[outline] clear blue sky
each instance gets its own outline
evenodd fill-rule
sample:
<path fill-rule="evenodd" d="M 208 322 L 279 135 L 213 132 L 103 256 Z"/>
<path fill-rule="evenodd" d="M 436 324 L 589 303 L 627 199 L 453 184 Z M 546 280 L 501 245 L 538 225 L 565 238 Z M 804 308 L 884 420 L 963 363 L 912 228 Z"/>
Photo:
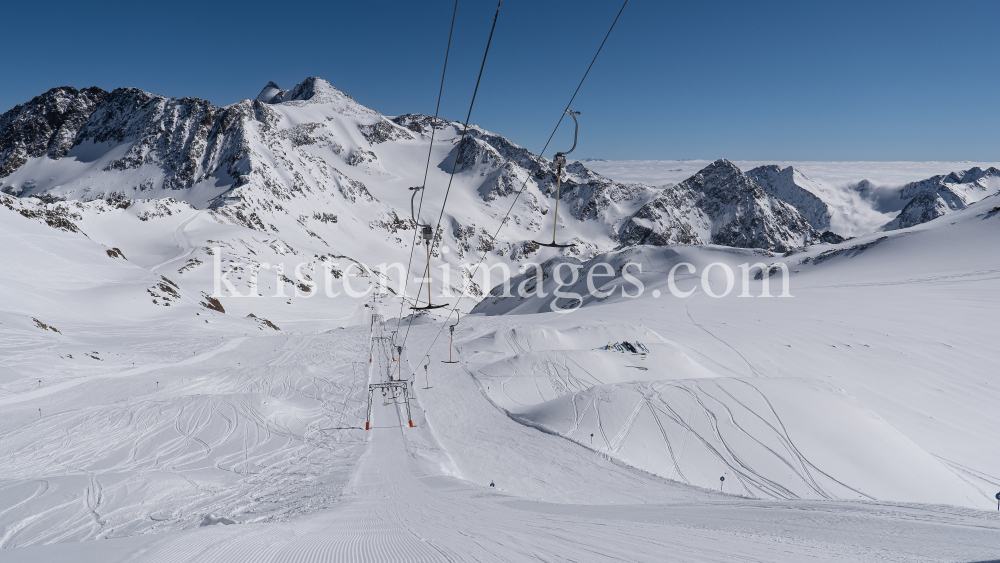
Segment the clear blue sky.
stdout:
<path fill-rule="evenodd" d="M 581 114 L 581 141 L 575 156 L 612 159 L 851 160 L 1000 160 L 1000 41 L 996 34 L 1000 2 L 851 2 L 736 2 L 631 0 L 574 106 Z M 338 2 L 181 2 L 7 2 L 3 10 L 3 54 L 0 60 L 0 112 L 56 86 L 134 87 L 171 96 L 198 96 L 222 106 L 257 94 L 269 79 L 287 88 L 309 76 L 321 76 L 365 104 L 389 116 L 409 112 L 433 113 L 453 2 L 449 0 Z M 539 151 L 621 4 L 618 0 L 504 0 L 472 121 L 534 151 Z M 460 0 L 442 111 L 444 118 L 464 119 L 496 3 L 490 0 Z M 568 126 L 560 131 L 555 149 L 568 148 L 572 133 Z"/>

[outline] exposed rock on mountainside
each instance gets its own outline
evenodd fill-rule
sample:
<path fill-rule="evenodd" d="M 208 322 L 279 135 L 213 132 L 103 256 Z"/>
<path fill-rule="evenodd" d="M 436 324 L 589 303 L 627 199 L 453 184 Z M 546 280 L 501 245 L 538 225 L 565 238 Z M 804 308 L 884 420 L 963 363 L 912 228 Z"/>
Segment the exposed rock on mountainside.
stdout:
<path fill-rule="evenodd" d="M 927 222 L 957 210 L 964 209 L 968 205 L 1000 191 L 1000 170 L 992 167 L 985 170 L 975 167 L 970 170 L 938 176 L 905 185 L 899 195 L 908 202 L 897 217 L 885 225 L 882 230 L 886 231 L 906 228 Z"/>
<path fill-rule="evenodd" d="M 47 156 L 53 159 L 62 158 L 74 146 L 78 132 L 107 94 L 104 90 L 94 87 L 81 90 L 71 87 L 54 88 L 24 104 L 19 105 L 0 116 L 0 178 L 8 176 L 25 163 L 29 157 Z"/>
<path fill-rule="evenodd" d="M 415 133 L 421 134 L 430 132 L 432 122 L 435 128 L 442 129 L 455 125 L 445 120 L 421 114 L 405 114 L 393 118 L 392 121 L 398 125 L 406 128 Z"/>
<path fill-rule="evenodd" d="M 809 178 L 790 166 L 782 169 L 776 165 L 765 165 L 750 170 L 746 174 L 764 189 L 766 193 L 791 205 L 816 229 L 821 231 L 829 229 L 830 225 L 831 212 L 828 206 L 814 193 L 818 186 Z"/>
<path fill-rule="evenodd" d="M 142 225 L 170 217 L 205 212 L 205 219 L 239 228 L 227 240 L 191 240 L 184 283 L 193 283 L 199 264 L 213 263 L 208 249 L 218 244 L 245 263 L 264 263 L 290 255 L 310 258 L 331 255 L 347 258 L 346 248 L 376 262 L 406 261 L 412 225 L 408 187 L 422 184 L 429 147 L 431 163 L 420 221 L 441 215 L 441 226 L 430 253 L 458 273 L 464 262 L 485 257 L 488 264 L 544 260 L 560 254 L 586 260 L 602 252 L 639 244 L 715 244 L 780 251 L 838 238 L 819 234 L 829 224 L 829 211 L 810 191 L 809 179 L 792 170 L 762 167 L 748 175 L 721 159 L 684 182 L 665 188 L 616 182 L 574 161 L 563 172 L 557 238 L 576 245 L 559 251 L 537 245 L 551 228 L 557 179 L 551 161 L 491 132 L 472 125 L 461 142 L 462 124 L 415 113 L 386 118 L 319 78 L 309 78 L 287 91 L 271 81 L 258 95 L 223 108 L 197 98 L 169 98 L 126 87 L 114 90 L 57 88 L 0 116 L 3 192 L 41 202 L 23 209 L 63 228 L 80 227 L 107 247 L 129 250 L 128 241 L 114 237 L 122 229 L 104 223 L 137 219 Z M 74 210 L 77 219 L 64 214 L 70 208 L 43 204 L 63 201 L 73 203 L 105 201 L 105 206 Z M 453 169 L 456 173 L 447 208 L 442 215 L 439 205 Z M 91 211 L 101 216 L 99 229 L 88 227 Z M 248 285 L 249 276 L 236 281 Z"/>
<path fill-rule="evenodd" d="M 622 228 L 619 238 L 622 246 L 641 244 L 661 245 L 674 243 L 697 244 L 711 243 L 742 248 L 760 248 L 781 252 L 820 241 L 821 234 L 791 205 L 768 193 L 751 178 L 726 159 L 719 159 L 682 183 L 664 189 L 662 193 L 637 212 Z"/>

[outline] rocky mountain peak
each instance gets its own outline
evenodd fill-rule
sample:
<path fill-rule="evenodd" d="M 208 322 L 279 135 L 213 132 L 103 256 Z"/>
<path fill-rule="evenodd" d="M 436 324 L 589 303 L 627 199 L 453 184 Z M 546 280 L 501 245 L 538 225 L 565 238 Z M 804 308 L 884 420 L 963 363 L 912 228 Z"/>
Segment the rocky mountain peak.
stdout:
<path fill-rule="evenodd" d="M 8 176 L 25 163 L 28 158 L 47 156 L 53 159 L 58 159 L 65 155 L 72 147 L 78 132 L 98 105 L 108 94 L 102 88 L 93 87 L 80 90 L 66 86 L 51 89 L 45 93 L 0 115 L 0 178 Z"/>
<path fill-rule="evenodd" d="M 777 198 L 791 205 L 808 220 L 813 227 L 821 231 L 829 230 L 832 213 L 828 205 L 814 193 L 819 189 L 818 184 L 800 172 L 790 166 L 783 169 L 776 165 L 765 165 L 753 169 L 747 172 L 747 176 L 752 179 L 769 195 Z"/>
<path fill-rule="evenodd" d="M 264 103 L 276 103 L 280 102 L 282 97 L 289 91 L 283 90 L 273 81 L 269 81 L 265 87 L 261 91 L 255 99 Z"/>
<path fill-rule="evenodd" d="M 672 187 L 664 188 L 658 196 L 645 205 L 622 226 L 619 235 L 620 245 L 645 244 L 662 245 L 679 243 L 688 244 L 710 243 L 745 248 L 759 248 L 782 252 L 821 241 L 821 234 L 793 206 L 774 195 L 769 194 L 753 179 L 728 160 L 719 159 L 686 180 Z"/>
<path fill-rule="evenodd" d="M 738 186 L 732 186 L 737 187 L 741 190 L 753 190 L 754 186 L 747 182 L 747 179 L 743 172 L 734 164 L 726 159 L 718 159 L 699 171 L 695 176 L 702 178 L 704 185 L 713 187 L 734 180 L 738 182 Z"/>
<path fill-rule="evenodd" d="M 310 104 L 336 104 L 342 107 L 348 115 L 378 115 L 377 113 L 360 104 L 350 96 L 337 88 L 324 79 L 316 77 L 309 77 L 289 90 L 283 90 L 273 80 L 267 84 L 256 99 L 267 104 L 296 103 L 295 105 Z"/>
<path fill-rule="evenodd" d="M 978 167 L 974 167 L 969 170 L 934 176 L 925 180 L 909 183 L 900 190 L 900 198 L 907 202 L 897 217 L 882 227 L 886 231 L 907 228 L 930 221 L 947 214 L 964 208 L 971 204 L 1000 191 L 1000 170 L 994 167 L 984 170 Z"/>
<path fill-rule="evenodd" d="M 761 187 L 732 163 L 725 159 L 719 159 L 710 164 L 690 178 L 684 181 L 689 188 L 702 193 L 708 198 L 722 202 L 730 203 L 746 197 L 763 197 L 764 193 Z"/>
<path fill-rule="evenodd" d="M 984 178 L 996 177 L 1000 177 L 1000 170 L 994 167 L 984 170 L 979 167 L 974 167 L 964 172 L 959 183 L 967 184 L 970 183 L 978 182 Z"/>

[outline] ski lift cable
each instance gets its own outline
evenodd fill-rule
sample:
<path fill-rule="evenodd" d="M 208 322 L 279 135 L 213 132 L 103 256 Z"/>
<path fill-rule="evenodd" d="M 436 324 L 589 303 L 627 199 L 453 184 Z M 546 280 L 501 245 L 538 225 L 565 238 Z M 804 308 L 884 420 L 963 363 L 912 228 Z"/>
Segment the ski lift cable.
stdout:
<path fill-rule="evenodd" d="M 416 213 L 413 213 L 413 197 L 411 197 L 411 215 L 414 215 L 414 223 L 419 215 L 422 207 L 432 153 L 443 90 L 454 27 L 457 12 L 458 0 L 455 0 L 443 68 L 434 118 L 431 124 L 431 136 L 424 176 L 420 190 L 420 201 Z M 404 274 L 404 285 L 412 266 L 412 260 L 416 245 L 418 233 L 415 227 L 407 268 Z M 397 321 L 397 332 L 400 327 L 405 299 L 401 299 L 400 311 Z"/>
<path fill-rule="evenodd" d="M 456 157 L 443 200 L 439 217 L 428 239 L 426 232 L 424 236 L 427 245 L 428 257 L 425 273 L 420 282 L 415 299 L 418 303 L 423 284 L 430 274 L 430 267 L 429 263 L 430 251 L 434 238 L 439 230 L 450 192 L 457 169 L 458 157 L 466 139 L 472 112 L 483 72 L 494 33 L 502 0 L 498 0 L 497 6 L 478 76 L 461 136 L 456 151 Z M 442 306 L 432 307 L 429 298 L 427 309 L 438 308 Z M 428 292 L 430 295 L 430 285 L 428 281 Z M 412 325 L 412 316 L 409 324 Z M 408 325 L 407 335 L 410 330 Z M 424 228 L 425 232 L 429 224 Z"/>
<path fill-rule="evenodd" d="M 449 179 L 438 220 L 432 233 L 432 237 L 438 233 L 454 177 L 457 171 L 458 157 L 467 136 L 469 123 L 485 66 L 495 29 L 502 0 L 498 0 L 493 22 L 491 28 L 474 91 L 467 114 L 467 118 L 464 124 L 462 134 L 456 150 L 456 158 Z M 430 274 L 429 258 L 425 269 L 425 273 L 418 287 L 416 300 L 419 300 L 419 295 L 423 284 Z M 405 345 L 413 320 L 412 314 L 402 343 Z M 428 242 L 428 254 L 434 238 Z M 414 248 L 411 246 L 411 257 Z M 402 312 L 401 305 L 400 318 Z"/>
<path fill-rule="evenodd" d="M 435 228 L 435 234 L 439 229 L 452 184 L 457 168 L 458 160 L 458 156 L 464 143 L 467 133 L 472 110 L 474 105 L 489 50 L 497 21 L 502 0 L 498 0 L 496 11 L 488 40 L 472 97 L 463 130 L 462 136 L 457 147 L 456 158 L 450 176 L 449 181 Z"/>
<path fill-rule="evenodd" d="M 622 6 L 579 83 L 546 143 L 539 155 L 540 157 L 547 148 L 555 134 L 592 68 L 627 4 L 628 0 L 624 0 Z M 532 176 L 537 166 L 537 162 L 532 168 L 531 172 L 526 176 L 521 188 L 517 193 L 514 200 L 505 214 L 491 240 L 494 244 L 500 231 L 506 223 L 509 216 L 518 199 L 525 189 L 528 179 Z M 464 292 L 458 296 L 454 306 L 451 310 L 428 349 L 428 353 L 440 336 L 451 317 L 456 311 L 460 302 L 464 296 Z M 486 257 L 485 253 L 470 275 L 470 279 L 474 278 Z M 404 345 L 409 332 L 409 328 L 404 338 Z"/>

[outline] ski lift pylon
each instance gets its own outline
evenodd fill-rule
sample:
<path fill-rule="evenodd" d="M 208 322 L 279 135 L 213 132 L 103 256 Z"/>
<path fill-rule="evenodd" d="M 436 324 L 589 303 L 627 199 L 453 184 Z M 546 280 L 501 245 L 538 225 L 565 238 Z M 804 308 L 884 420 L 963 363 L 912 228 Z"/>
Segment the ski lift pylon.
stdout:
<path fill-rule="evenodd" d="M 460 320 L 460 312 L 456 311 L 458 317 L 455 324 L 449 326 L 450 332 L 449 357 L 449 361 L 442 361 L 442 363 L 451 364 L 460 362 L 452 360 L 453 340 L 455 327 L 459 324 Z"/>
<path fill-rule="evenodd" d="M 533 241 L 540 246 L 556 248 L 561 248 L 574 247 L 574 243 L 564 244 L 556 243 L 556 235 L 558 224 L 558 209 L 560 197 L 561 185 L 561 177 L 562 171 L 568 162 L 564 156 L 574 151 L 577 144 L 578 130 L 578 122 L 576 116 L 581 113 L 568 109 L 564 111 L 573 118 L 575 127 L 574 132 L 574 141 L 573 146 L 569 151 L 561 152 L 557 152 L 553 158 L 553 162 L 556 166 L 557 186 L 555 206 L 553 217 L 553 235 L 551 243 L 546 243 Z"/>
<path fill-rule="evenodd" d="M 417 219 L 414 207 L 414 200 L 418 191 L 423 190 L 425 186 L 409 187 L 409 189 L 414 192 L 411 196 L 411 217 L 415 225 L 420 231 L 421 237 L 425 244 L 426 248 L 426 263 L 427 279 L 428 305 L 420 307 L 415 304 L 419 302 L 419 295 L 414 306 L 409 307 L 412 310 L 428 310 L 441 308 L 447 306 L 447 304 L 433 305 L 431 300 L 430 273 L 430 246 L 432 245 L 434 237 L 434 228 L 429 224 L 421 224 Z"/>

